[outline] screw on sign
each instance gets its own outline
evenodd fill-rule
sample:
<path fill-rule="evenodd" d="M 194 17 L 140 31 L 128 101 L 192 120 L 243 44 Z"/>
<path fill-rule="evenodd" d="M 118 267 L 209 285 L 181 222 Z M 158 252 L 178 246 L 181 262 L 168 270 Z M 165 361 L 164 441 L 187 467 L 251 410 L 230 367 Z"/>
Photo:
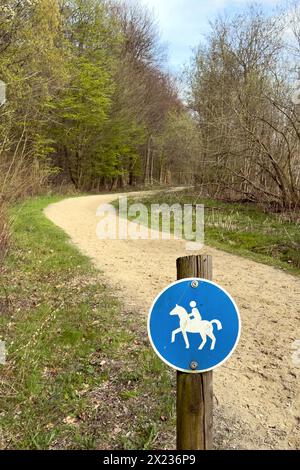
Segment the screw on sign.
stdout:
<path fill-rule="evenodd" d="M 205 407 L 205 396 L 202 404 L 199 400 L 200 394 L 206 395 L 202 381 L 206 382 L 210 404 L 212 409 L 212 380 L 211 371 L 228 360 L 236 347 L 240 336 L 241 325 L 239 311 L 232 297 L 221 287 L 210 280 L 197 277 L 181 279 L 167 286 L 155 299 L 150 310 L 148 320 L 148 334 L 152 347 L 161 360 L 178 371 L 178 378 L 185 383 L 185 390 L 183 394 L 178 387 L 177 394 L 177 411 L 184 408 L 188 414 L 190 409 Z M 200 408 L 197 417 L 193 416 L 183 418 L 191 433 L 206 420 Z M 187 450 L 205 449 L 210 447 L 205 442 L 200 443 L 187 437 L 184 442 L 179 448 Z M 186 257 L 179 260 L 195 260 L 200 263 L 208 257 Z M 181 422 L 177 415 L 177 441 L 182 429 L 178 429 Z M 188 398 L 185 394 L 194 387 L 194 393 Z M 179 400 L 192 401 L 182 405 Z"/>

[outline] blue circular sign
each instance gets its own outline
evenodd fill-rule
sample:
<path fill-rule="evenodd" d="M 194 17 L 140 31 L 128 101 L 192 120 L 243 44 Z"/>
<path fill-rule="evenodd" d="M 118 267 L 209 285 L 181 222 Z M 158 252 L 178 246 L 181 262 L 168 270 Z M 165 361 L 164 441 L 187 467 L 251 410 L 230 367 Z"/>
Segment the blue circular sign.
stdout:
<path fill-rule="evenodd" d="M 151 344 L 158 356 L 167 364 L 173 368 L 184 372 L 199 373 L 213 369 L 225 362 L 230 356 L 237 345 L 240 335 L 241 325 L 239 311 L 232 297 L 221 287 L 214 282 L 198 278 L 186 278 L 171 284 L 158 295 L 150 309 L 148 321 L 148 333 Z"/>

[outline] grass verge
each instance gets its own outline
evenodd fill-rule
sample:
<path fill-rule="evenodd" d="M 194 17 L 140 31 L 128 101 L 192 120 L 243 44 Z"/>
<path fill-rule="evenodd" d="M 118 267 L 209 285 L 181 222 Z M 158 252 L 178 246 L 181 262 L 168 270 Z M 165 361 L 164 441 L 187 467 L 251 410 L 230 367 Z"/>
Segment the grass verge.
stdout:
<path fill-rule="evenodd" d="M 0 364 L 0 448 L 17 449 L 132 449 L 169 448 L 173 445 L 174 425 L 174 388 L 172 382 L 174 375 L 155 356 L 145 339 L 145 320 L 132 312 L 124 311 L 112 294 L 103 284 L 103 280 L 87 258 L 80 254 L 70 243 L 65 233 L 48 221 L 43 214 L 43 208 L 60 199 L 54 197 L 34 198 L 12 209 L 14 220 L 11 252 L 1 273 L 0 292 L 0 339 L 5 341 L 7 351 L 6 364 Z"/>
<path fill-rule="evenodd" d="M 142 213 L 136 214 L 128 219 L 136 221 L 137 217 L 139 222 L 146 225 L 151 223 L 151 204 L 205 204 L 205 243 L 216 248 L 285 270 L 296 275 L 300 275 L 300 214 L 277 213 L 269 213 L 256 205 L 247 203 L 232 203 L 199 197 L 198 191 L 193 190 L 176 192 L 161 192 L 154 195 L 143 197 L 142 201 L 148 209 L 148 216 Z M 129 199 L 128 206 L 132 203 L 137 202 L 137 199 Z M 174 227 L 174 221 L 171 216 L 171 232 Z M 118 200 L 113 204 L 118 207 Z M 195 228 L 195 216 L 194 218 L 194 230 Z"/>

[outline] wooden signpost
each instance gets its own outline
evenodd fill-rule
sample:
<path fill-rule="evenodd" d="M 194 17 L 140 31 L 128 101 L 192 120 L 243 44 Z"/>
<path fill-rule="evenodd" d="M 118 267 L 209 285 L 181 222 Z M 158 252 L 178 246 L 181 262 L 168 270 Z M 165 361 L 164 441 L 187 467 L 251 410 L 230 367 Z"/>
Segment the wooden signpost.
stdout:
<path fill-rule="evenodd" d="M 208 450 L 212 449 L 213 411 L 213 371 L 211 371 L 195 374 L 177 371 L 177 450 Z M 194 277 L 212 280 L 212 257 L 208 255 L 200 255 L 177 258 L 177 280 Z"/>
<path fill-rule="evenodd" d="M 238 343 L 241 328 L 239 312 L 234 301 L 228 292 L 212 281 L 212 257 L 208 255 L 194 255 L 177 259 L 177 280 L 165 288 L 155 299 L 149 312 L 148 323 L 148 333 L 150 342 L 154 350 L 161 360 L 177 371 L 177 450 L 211 450 L 213 445 L 213 369 L 221 365 L 230 357 Z"/>

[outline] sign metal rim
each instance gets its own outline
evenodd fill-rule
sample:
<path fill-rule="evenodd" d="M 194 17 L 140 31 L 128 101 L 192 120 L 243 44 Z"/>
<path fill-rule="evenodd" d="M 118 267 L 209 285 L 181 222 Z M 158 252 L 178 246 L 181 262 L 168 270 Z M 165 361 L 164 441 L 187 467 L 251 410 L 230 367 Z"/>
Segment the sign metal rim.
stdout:
<path fill-rule="evenodd" d="M 194 277 L 188 277 L 175 281 L 164 288 L 155 298 L 150 308 L 148 315 L 147 327 L 148 335 L 149 340 L 152 347 L 159 358 L 166 364 L 173 369 L 179 371 L 194 374 L 206 372 L 213 370 L 217 368 L 226 362 L 231 356 L 235 350 L 238 344 L 241 335 L 241 331 L 242 325 L 240 313 L 238 308 L 234 300 L 230 294 L 222 287 L 218 284 L 213 281 L 204 278 Z M 234 345 L 226 357 L 221 361 L 217 364 L 209 368 L 196 370 L 189 369 L 185 369 L 178 367 L 171 363 L 163 357 L 157 349 L 152 339 L 150 327 L 151 315 L 156 302 L 163 293 L 171 287 L 180 283 L 188 281 L 190 282 L 196 280 L 200 283 L 201 282 L 205 282 L 213 285 L 218 288 L 222 291 L 228 296 L 235 308 L 237 314 L 238 320 L 238 333 Z"/>

